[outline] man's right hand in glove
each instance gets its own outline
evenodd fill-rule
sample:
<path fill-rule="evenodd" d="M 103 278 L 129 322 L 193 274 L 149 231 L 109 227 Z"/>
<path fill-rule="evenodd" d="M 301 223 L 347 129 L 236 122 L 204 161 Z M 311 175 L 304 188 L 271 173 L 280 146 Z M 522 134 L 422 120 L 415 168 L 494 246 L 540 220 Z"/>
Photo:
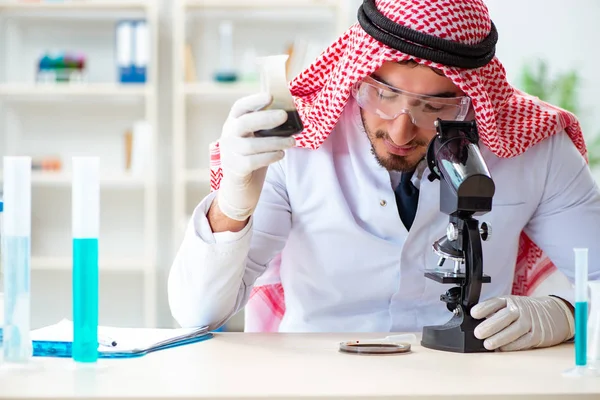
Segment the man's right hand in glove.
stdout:
<path fill-rule="evenodd" d="M 231 231 L 235 232 L 243 229 L 257 205 L 264 182 L 268 166 L 284 158 L 284 150 L 293 147 L 295 143 L 295 139 L 291 137 L 255 137 L 253 132 L 264 129 L 272 129 L 284 123 L 288 117 L 284 110 L 259 110 L 271 102 L 271 95 L 263 93 L 240 98 L 232 107 L 223 128 L 219 141 L 222 176 L 219 189 L 208 214 L 208 219 L 213 232 Z"/>

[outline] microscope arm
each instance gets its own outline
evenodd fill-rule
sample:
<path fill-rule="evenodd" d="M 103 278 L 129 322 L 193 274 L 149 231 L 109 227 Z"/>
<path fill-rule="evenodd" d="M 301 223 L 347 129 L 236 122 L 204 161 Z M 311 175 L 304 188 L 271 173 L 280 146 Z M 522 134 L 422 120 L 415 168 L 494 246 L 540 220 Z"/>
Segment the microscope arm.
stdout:
<path fill-rule="evenodd" d="M 481 236 L 478 220 L 471 218 L 463 220 L 463 244 L 465 244 L 465 255 L 466 277 L 463 288 L 464 290 L 462 304 L 466 312 L 470 312 L 470 309 L 479 302 L 480 295 L 483 281 L 483 265 Z"/>

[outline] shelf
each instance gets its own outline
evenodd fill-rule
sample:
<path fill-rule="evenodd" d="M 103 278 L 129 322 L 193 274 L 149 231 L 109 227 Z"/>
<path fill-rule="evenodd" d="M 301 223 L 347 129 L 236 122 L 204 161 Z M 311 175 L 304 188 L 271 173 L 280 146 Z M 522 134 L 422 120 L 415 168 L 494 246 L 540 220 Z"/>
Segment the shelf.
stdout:
<path fill-rule="evenodd" d="M 317 3 L 302 1 L 293 1 L 289 3 L 268 1 L 255 2 L 249 1 L 240 3 L 209 1 L 202 1 L 190 3 L 185 10 L 185 18 L 201 18 L 204 24 L 225 19 L 238 23 L 252 21 L 260 21 L 264 24 L 275 24 L 280 26 L 283 24 L 287 27 L 289 23 L 308 23 L 314 26 L 316 24 L 331 23 L 331 19 L 335 16 L 336 5 L 331 2 Z"/>
<path fill-rule="evenodd" d="M 6 83 L 0 85 L 0 97 L 4 100 L 41 100 L 65 98 L 70 99 L 74 97 L 107 98 L 115 101 L 115 97 L 124 98 L 131 97 L 140 98 L 148 95 L 152 93 L 152 89 L 149 85 L 127 84 L 94 83 L 86 84 L 30 84 Z"/>
<path fill-rule="evenodd" d="M 339 5 L 339 1 L 335 0 L 255 0 L 251 1 L 249 0 L 187 0 L 185 4 L 187 8 L 218 9 L 259 9 L 275 8 L 279 9 L 292 8 L 297 8 L 301 7 L 306 8 L 334 8 Z"/>
<path fill-rule="evenodd" d="M 151 265 L 150 262 L 142 258 L 124 258 L 104 259 L 100 258 L 99 265 L 99 271 L 124 272 L 144 271 L 148 270 Z M 32 270 L 72 270 L 72 257 L 39 257 L 31 256 L 31 266 Z"/>
<path fill-rule="evenodd" d="M 125 0 L 121 1 L 115 0 L 103 1 L 71 0 L 60 1 L 33 3 L 5 2 L 0 3 L 0 16 L 8 16 L 25 20 L 30 19 L 61 20 L 68 22 L 75 20 L 113 20 L 122 18 L 137 17 L 142 17 L 148 14 L 153 1 L 135 0 Z"/>
<path fill-rule="evenodd" d="M 53 1 L 33 3 L 34 2 L 26 2 L 4 1 L 0 2 L 0 11 L 9 10 L 36 10 L 48 11 L 55 10 L 139 10 L 147 7 L 152 3 L 144 0 L 115 0 L 101 1 L 95 0 L 91 1 L 83 0 L 65 0 L 63 1 Z"/>
<path fill-rule="evenodd" d="M 125 173 L 113 174 L 101 176 L 100 181 L 101 188 L 109 188 L 134 189 L 143 188 L 145 184 L 144 177 L 136 177 Z M 33 171 L 31 179 L 32 181 L 32 186 L 68 187 L 71 187 L 72 181 L 72 175 L 67 172 L 55 172 L 49 171 L 47 172 Z M 0 182 L 3 182 L 3 175 L 0 169 Z"/>
<path fill-rule="evenodd" d="M 71 275 L 73 263 L 70 244 L 71 196 L 73 174 L 71 156 L 100 156 L 101 224 L 99 266 L 102 278 L 115 277 L 109 286 L 99 288 L 101 297 L 125 289 L 123 303 L 130 303 L 144 326 L 157 326 L 160 274 L 158 260 L 171 258 L 159 243 L 163 230 L 158 224 L 160 199 L 156 162 L 166 158 L 161 156 L 159 131 L 165 109 L 170 108 L 170 98 L 165 100 L 158 90 L 157 69 L 169 54 L 161 54 L 159 37 L 165 18 L 169 29 L 170 10 L 176 0 L 98 0 L 0 0 L 0 19 L 4 60 L 0 83 L 0 156 L 31 156 L 34 161 L 59 158 L 63 164 L 60 171 L 31 169 L 32 201 L 32 247 L 30 265 L 35 274 L 53 279 L 36 294 L 39 304 L 52 300 L 50 306 L 64 302 L 64 295 L 53 289 L 56 282 Z M 147 33 L 146 53 L 141 54 L 133 41 L 129 42 L 145 60 L 147 68 L 147 83 L 120 83 L 117 58 L 126 54 L 117 52 L 117 24 L 124 20 L 146 20 Z M 37 82 L 36 66 L 42 52 L 79 52 L 85 54 L 88 63 L 83 82 Z M 139 121 L 149 125 L 149 135 L 141 147 L 136 147 L 136 128 Z M 140 283 L 130 290 L 127 282 L 120 283 L 119 277 L 136 276 Z M 116 319 L 126 315 L 118 306 L 109 310 L 110 318 Z M 46 310 L 39 306 L 31 316 L 38 322 Z M 5 181 L 0 157 L 0 190 Z M 142 159 L 143 168 L 135 168 L 136 157 Z M 125 170 L 127 159 L 134 165 L 133 169 Z"/>
<path fill-rule="evenodd" d="M 205 82 L 189 83 L 185 84 L 184 89 L 185 94 L 198 100 L 212 101 L 218 99 L 234 100 L 238 98 L 259 92 L 260 88 L 258 82 L 242 82 L 222 83 L 210 81 Z M 207 97 L 203 99 L 202 97 Z"/>

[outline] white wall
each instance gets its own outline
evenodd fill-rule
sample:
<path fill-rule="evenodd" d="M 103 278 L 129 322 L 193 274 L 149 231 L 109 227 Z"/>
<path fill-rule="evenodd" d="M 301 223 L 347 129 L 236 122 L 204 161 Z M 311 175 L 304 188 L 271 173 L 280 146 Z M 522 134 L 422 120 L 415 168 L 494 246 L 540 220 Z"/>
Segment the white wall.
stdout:
<path fill-rule="evenodd" d="M 600 103 L 594 98 L 600 91 L 600 77 L 597 69 L 600 62 L 600 54 L 597 50 L 597 40 L 600 36 L 600 26 L 597 22 L 600 17 L 600 3 L 596 0 L 574 0 L 568 4 L 558 0 L 486 0 L 490 14 L 499 31 L 499 39 L 497 51 L 498 57 L 505 65 L 509 79 L 515 83 L 523 65 L 536 57 L 547 60 L 552 72 L 563 72 L 573 69 L 578 71 L 582 79 L 580 94 L 582 112 L 579 116 L 587 137 L 600 133 Z"/>

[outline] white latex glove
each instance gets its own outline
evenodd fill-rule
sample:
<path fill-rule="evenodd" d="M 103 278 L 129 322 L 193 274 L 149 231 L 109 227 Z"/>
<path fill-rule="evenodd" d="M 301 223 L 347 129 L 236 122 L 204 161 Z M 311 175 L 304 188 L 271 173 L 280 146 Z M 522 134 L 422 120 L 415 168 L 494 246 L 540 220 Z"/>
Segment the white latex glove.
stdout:
<path fill-rule="evenodd" d="M 226 216 L 234 220 L 245 221 L 253 212 L 258 202 L 266 174 L 268 165 L 284 158 L 284 150 L 293 147 L 295 143 L 295 139 L 291 137 L 255 137 L 253 132 L 264 129 L 272 129 L 284 123 L 288 117 L 284 110 L 267 110 L 257 111 L 271 102 L 271 95 L 260 93 L 255 95 L 244 97 L 235 102 L 223 127 L 222 134 L 219 140 L 222 174 L 220 186 L 217 194 L 219 208 Z"/>
<path fill-rule="evenodd" d="M 511 351 L 554 346 L 572 338 L 574 334 L 574 317 L 568 306 L 560 299 L 549 296 L 540 297 L 506 296 L 493 298 L 482 302 L 474 306 L 471 310 L 471 316 L 477 319 L 487 318 L 477 326 L 473 334 L 479 339 L 484 339 L 484 345 L 486 349 L 491 350 Z"/>

